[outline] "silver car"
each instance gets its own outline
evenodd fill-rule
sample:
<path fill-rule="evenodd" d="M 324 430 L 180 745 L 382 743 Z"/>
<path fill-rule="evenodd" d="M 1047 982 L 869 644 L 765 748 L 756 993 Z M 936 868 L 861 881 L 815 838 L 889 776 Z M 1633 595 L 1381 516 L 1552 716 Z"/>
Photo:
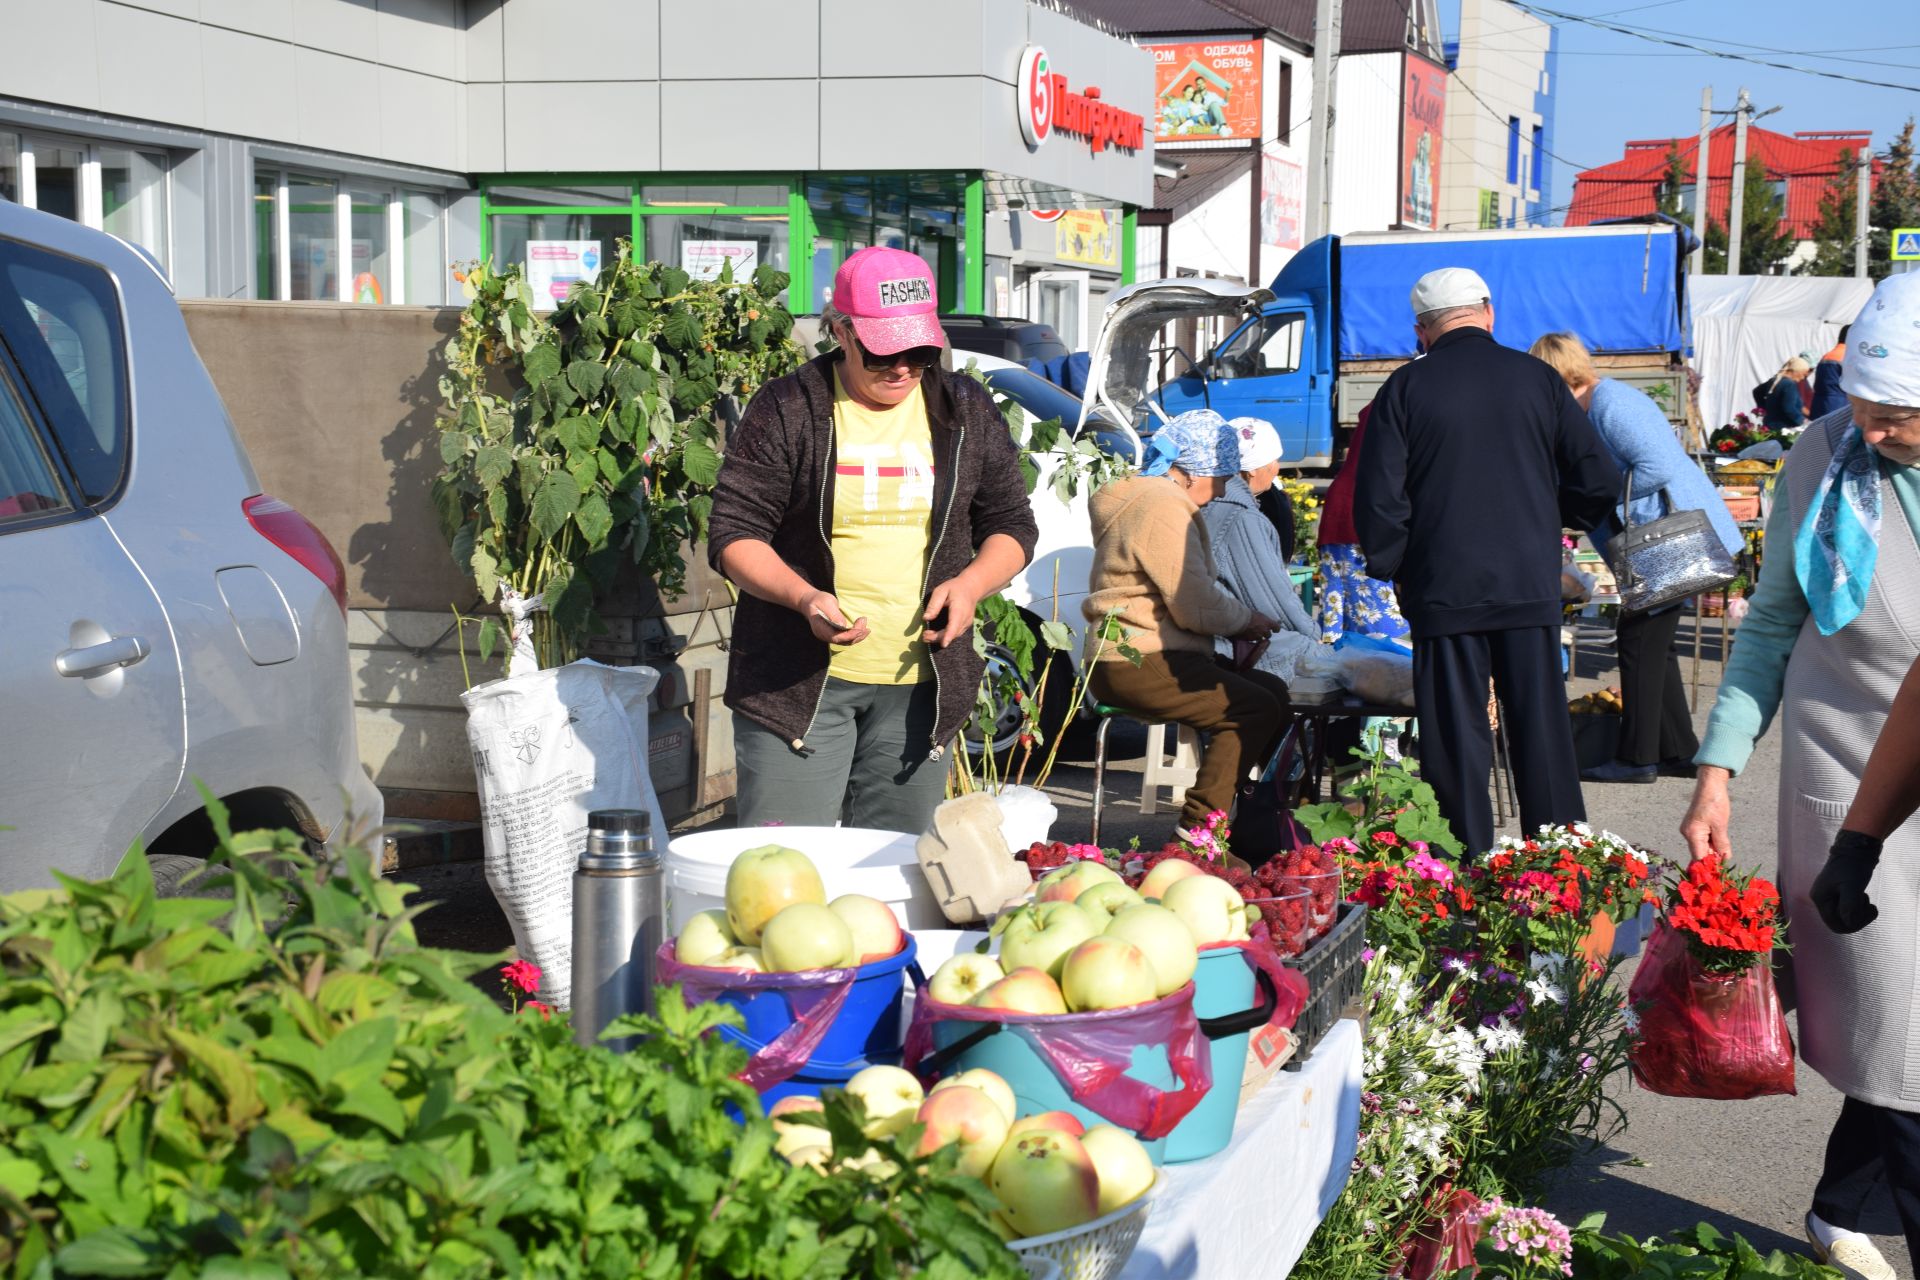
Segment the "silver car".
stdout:
<path fill-rule="evenodd" d="M 144 840 L 163 888 L 177 887 L 211 848 L 199 782 L 231 808 L 236 827 L 293 826 L 318 843 L 339 837 L 347 817 L 379 823 L 383 801 L 358 760 L 347 664 L 345 570 L 322 534 L 294 509 L 263 493 L 161 273 L 146 256 L 113 236 L 0 200 L 0 891 L 53 883 L 50 868 L 90 878 L 109 874 L 133 840 Z"/>

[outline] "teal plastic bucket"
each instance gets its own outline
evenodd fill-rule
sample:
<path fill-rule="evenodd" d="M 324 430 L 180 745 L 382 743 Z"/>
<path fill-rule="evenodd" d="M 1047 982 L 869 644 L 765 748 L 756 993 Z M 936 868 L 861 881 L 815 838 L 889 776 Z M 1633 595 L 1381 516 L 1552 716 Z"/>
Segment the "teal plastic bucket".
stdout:
<path fill-rule="evenodd" d="M 1195 1009 L 1211 1055 L 1213 1086 L 1199 1103 L 1164 1139 L 1164 1163 L 1178 1163 L 1206 1158 L 1225 1148 L 1232 1138 L 1252 1027 L 1264 1024 L 1271 1014 L 1272 1004 L 1256 1008 L 1256 973 L 1238 946 L 1226 945 L 1202 949 L 1195 975 Z"/>

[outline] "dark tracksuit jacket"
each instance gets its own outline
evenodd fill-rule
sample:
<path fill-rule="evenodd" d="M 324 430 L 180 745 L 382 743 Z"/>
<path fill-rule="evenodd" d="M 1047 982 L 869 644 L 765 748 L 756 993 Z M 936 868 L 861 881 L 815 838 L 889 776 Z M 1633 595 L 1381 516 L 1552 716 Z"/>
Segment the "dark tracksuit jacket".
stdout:
<path fill-rule="evenodd" d="M 836 457 L 833 412 L 833 353 L 816 358 L 795 372 L 762 386 L 729 436 L 709 521 L 709 562 L 718 570 L 721 551 L 742 538 L 767 542 L 804 580 L 825 591 L 835 587 L 831 539 Z M 1031 560 L 1038 532 L 1011 432 L 988 391 L 972 378 L 928 369 L 923 384 L 935 464 L 931 552 L 921 597 L 965 569 L 982 543 L 996 532 L 1013 537 Z M 814 636 L 806 619 L 790 609 L 741 593 L 736 607 L 724 703 L 802 750 L 827 679 L 830 646 Z M 937 687 L 936 757 L 971 714 L 984 664 L 967 637 L 930 653 Z"/>

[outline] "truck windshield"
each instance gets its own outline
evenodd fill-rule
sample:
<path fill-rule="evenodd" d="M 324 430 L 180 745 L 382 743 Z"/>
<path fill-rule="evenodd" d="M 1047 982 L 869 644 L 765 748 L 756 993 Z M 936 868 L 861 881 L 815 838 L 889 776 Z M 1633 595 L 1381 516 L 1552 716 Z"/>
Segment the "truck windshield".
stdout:
<path fill-rule="evenodd" d="M 1079 418 L 1081 401 L 1056 384 L 1024 369 L 997 368 L 986 371 L 987 382 L 996 390 L 1012 399 L 1040 422 L 1057 417 L 1070 432 Z"/>
<path fill-rule="evenodd" d="M 1299 369 L 1306 318 L 1304 312 L 1278 312 L 1265 315 L 1244 327 L 1216 352 L 1213 363 L 1215 377 L 1230 378 L 1255 377 L 1294 372 Z"/>

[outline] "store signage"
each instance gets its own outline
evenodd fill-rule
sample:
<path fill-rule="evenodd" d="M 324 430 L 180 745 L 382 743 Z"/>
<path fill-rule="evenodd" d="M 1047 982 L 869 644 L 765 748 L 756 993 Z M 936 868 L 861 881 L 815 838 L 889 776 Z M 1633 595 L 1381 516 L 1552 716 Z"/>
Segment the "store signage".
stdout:
<path fill-rule="evenodd" d="M 528 243 L 527 275 L 537 310 L 553 310 L 566 300 L 574 281 L 583 279 L 592 280 L 598 273 L 603 258 L 599 240 L 533 240 Z"/>
<path fill-rule="evenodd" d="M 1047 223 L 1059 220 L 1066 211 L 1062 209 L 1034 209 L 1027 211 L 1029 216 L 1040 222 Z"/>
<path fill-rule="evenodd" d="M 719 280 L 726 265 L 731 264 L 731 279 L 737 282 L 746 280 L 758 266 L 758 241 L 710 240 L 683 240 L 680 247 L 681 268 L 694 278 L 702 280 Z"/>
<path fill-rule="evenodd" d="M 1402 152 L 1399 178 L 1401 226 L 1433 230 L 1439 181 L 1447 72 L 1445 67 L 1407 53 L 1405 60 L 1403 88 Z"/>
<path fill-rule="evenodd" d="M 1057 260 L 1117 270 L 1119 264 L 1118 233 L 1118 217 L 1112 209 L 1070 210 L 1055 225 L 1055 256 Z"/>
<path fill-rule="evenodd" d="M 1276 153 L 1270 148 L 1262 153 L 1261 222 L 1263 244 L 1286 250 L 1297 250 L 1302 247 L 1302 232 L 1305 198 L 1304 172 L 1300 165 Z"/>
<path fill-rule="evenodd" d="M 1038 148 L 1056 131 L 1085 139 L 1094 154 L 1108 148 L 1138 150 L 1145 141 L 1145 117 L 1102 102 L 1099 89 L 1092 85 L 1079 92 L 1068 89 L 1067 77 L 1054 71 L 1045 49 L 1039 46 L 1028 46 L 1022 53 L 1016 82 L 1021 132 L 1030 147 Z"/>
<path fill-rule="evenodd" d="M 1263 43 L 1262 39 L 1149 44 L 1144 46 L 1154 57 L 1156 83 L 1156 143 L 1259 137 L 1263 94 L 1262 77 Z"/>

